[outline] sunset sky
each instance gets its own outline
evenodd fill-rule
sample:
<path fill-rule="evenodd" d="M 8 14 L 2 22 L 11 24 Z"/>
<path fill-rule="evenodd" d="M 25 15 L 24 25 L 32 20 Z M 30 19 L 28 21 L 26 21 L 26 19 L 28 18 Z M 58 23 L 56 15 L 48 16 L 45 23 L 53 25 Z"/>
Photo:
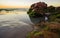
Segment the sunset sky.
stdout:
<path fill-rule="evenodd" d="M 39 1 L 47 3 L 48 5 L 59 6 L 60 6 L 60 0 L 0 0 L 0 8 L 29 8 L 30 5 L 34 3 L 39 2 Z"/>

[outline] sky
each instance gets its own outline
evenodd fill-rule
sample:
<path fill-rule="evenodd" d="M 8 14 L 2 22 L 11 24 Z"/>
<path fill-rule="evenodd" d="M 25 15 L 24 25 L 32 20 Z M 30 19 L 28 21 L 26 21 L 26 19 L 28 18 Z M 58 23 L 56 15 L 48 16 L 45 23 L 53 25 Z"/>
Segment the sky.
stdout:
<path fill-rule="evenodd" d="M 39 2 L 44 2 L 48 4 L 48 6 L 51 5 L 56 6 L 60 6 L 60 0 L 0 0 L 0 8 L 28 8 L 32 5 L 31 4 L 41 1 Z"/>

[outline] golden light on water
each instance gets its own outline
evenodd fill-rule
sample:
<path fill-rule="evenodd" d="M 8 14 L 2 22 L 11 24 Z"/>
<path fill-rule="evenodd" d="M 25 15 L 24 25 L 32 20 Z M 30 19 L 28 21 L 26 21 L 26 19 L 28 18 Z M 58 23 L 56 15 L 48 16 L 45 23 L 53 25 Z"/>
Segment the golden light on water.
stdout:
<path fill-rule="evenodd" d="M 2 15 L 6 14 L 4 15 L 9 14 L 18 14 L 23 15 L 21 14 L 26 14 L 26 11 L 15 11 L 17 10 L 13 11 L 6 11 L 4 10 L 0 12 L 0 15 Z"/>

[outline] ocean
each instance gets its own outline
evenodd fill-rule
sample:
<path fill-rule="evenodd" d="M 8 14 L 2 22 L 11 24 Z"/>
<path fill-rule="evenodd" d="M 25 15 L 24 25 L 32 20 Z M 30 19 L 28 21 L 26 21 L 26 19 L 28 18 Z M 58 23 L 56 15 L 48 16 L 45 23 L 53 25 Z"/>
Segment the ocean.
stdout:
<path fill-rule="evenodd" d="M 27 11 L 13 10 L 15 11 L 8 11 L 2 10 L 4 11 L 0 11 L 0 38 L 26 38 L 27 33 L 33 30 L 33 24 L 30 19 L 28 13 L 27 15 Z"/>

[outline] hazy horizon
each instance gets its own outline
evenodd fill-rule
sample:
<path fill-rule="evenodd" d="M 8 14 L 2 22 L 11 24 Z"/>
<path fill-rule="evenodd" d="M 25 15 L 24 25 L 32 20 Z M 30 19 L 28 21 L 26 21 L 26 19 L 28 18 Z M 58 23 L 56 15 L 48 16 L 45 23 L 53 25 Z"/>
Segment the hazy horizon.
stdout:
<path fill-rule="evenodd" d="M 54 7 L 59 6 L 60 6 L 60 0 L 0 0 L 0 8 L 28 8 L 32 5 L 31 4 L 38 2 L 44 2 L 48 4 L 48 6 L 51 5 L 56 6 Z"/>

